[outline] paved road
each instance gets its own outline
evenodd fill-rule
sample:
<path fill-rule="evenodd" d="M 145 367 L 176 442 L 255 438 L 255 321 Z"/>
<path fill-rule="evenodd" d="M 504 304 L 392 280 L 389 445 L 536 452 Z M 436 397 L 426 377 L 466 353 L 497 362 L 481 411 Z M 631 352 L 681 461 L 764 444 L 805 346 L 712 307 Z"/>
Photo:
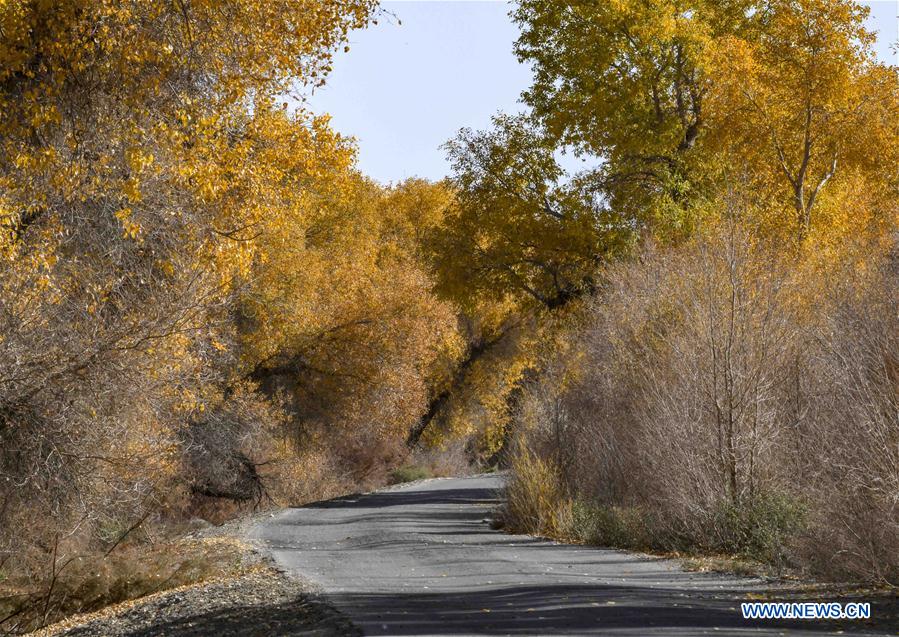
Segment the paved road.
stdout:
<path fill-rule="evenodd" d="M 674 562 L 613 550 L 563 545 L 526 536 L 512 536 L 490 529 L 485 519 L 497 502 L 501 479 L 497 475 L 426 481 L 394 490 L 344 498 L 284 511 L 252 528 L 251 535 L 267 544 L 277 562 L 287 571 L 317 582 L 327 599 L 367 635 L 782 635 L 822 635 L 853 626 L 800 624 L 795 626 L 742 620 L 738 603 L 763 586 L 759 580 L 683 572 Z"/>

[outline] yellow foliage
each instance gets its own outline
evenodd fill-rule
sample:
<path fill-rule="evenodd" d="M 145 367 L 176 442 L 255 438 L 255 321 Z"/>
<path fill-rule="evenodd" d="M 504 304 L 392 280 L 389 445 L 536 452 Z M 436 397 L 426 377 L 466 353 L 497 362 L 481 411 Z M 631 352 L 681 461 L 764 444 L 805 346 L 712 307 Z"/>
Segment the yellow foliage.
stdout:
<path fill-rule="evenodd" d="M 535 65 L 535 82 L 522 96 L 553 143 L 602 158 L 602 165 L 585 176 L 603 196 L 612 210 L 666 240 L 686 237 L 702 224 L 709 205 L 732 188 L 754 201 L 749 221 L 769 235 L 800 244 L 820 230 L 831 237 L 869 230 L 867 215 L 857 218 L 835 210 L 843 188 L 879 194 L 875 223 L 893 223 L 899 183 L 899 77 L 895 68 L 877 62 L 872 47 L 875 35 L 864 26 L 868 10 L 853 0 L 691 1 L 650 0 L 586 3 L 524 0 L 513 14 L 523 31 L 515 47 L 519 57 Z"/>
<path fill-rule="evenodd" d="M 281 206 L 293 214 L 263 221 L 259 242 L 261 258 L 254 264 L 250 285 L 241 298 L 245 367 L 259 378 L 286 372 L 291 378 L 308 427 L 317 423 L 340 427 L 349 439 L 376 435 L 379 443 L 400 444 L 412 424 L 425 410 L 429 394 L 445 382 L 462 349 L 453 306 L 434 297 L 430 273 L 419 255 L 419 235 L 429 221 L 436 223 L 451 195 L 444 187 L 414 180 L 388 190 L 346 170 L 332 174 L 312 189 L 285 191 Z"/>
<path fill-rule="evenodd" d="M 778 235 L 800 244 L 811 238 L 818 244 L 833 244 L 856 233 L 878 231 L 895 221 L 897 176 L 894 166 L 899 165 L 899 84 L 895 70 L 877 62 L 871 49 L 874 37 L 862 24 L 867 11 L 853 2 L 838 0 L 806 0 L 769 3 L 767 20 L 742 34 L 719 38 L 710 46 L 706 67 L 710 88 L 707 103 L 710 153 L 719 153 L 724 178 L 754 202 L 752 219 L 769 235 Z"/>
<path fill-rule="evenodd" d="M 377 8 L 372 0 L 251 0 L 148 2 L 142 0 L 0 1 L 0 291 L 0 486 L 5 507 L 0 529 L 12 528 L 31 511 L 47 523 L 27 543 L 36 548 L 55 533 L 69 537 L 79 527 L 87 534 L 140 518 L 141 510 L 165 502 L 177 481 L 201 490 L 213 480 L 232 484 L 235 458 L 256 458 L 260 422 L 275 423 L 263 397 L 242 390 L 233 305 L 270 252 L 263 231 L 274 241 L 297 243 L 290 231 L 315 225 L 316 216 L 327 217 L 344 195 L 354 154 L 353 146 L 330 129 L 327 118 L 283 107 L 285 93 L 321 84 L 330 67 L 331 54 L 352 29 L 364 26 Z M 0 554 L 6 555 L 17 539 L 0 532 Z M 43 463 L 51 449 L 60 462 Z M 302 274 L 301 253 L 292 268 Z M 205 461 L 216 452 L 219 465 Z"/>

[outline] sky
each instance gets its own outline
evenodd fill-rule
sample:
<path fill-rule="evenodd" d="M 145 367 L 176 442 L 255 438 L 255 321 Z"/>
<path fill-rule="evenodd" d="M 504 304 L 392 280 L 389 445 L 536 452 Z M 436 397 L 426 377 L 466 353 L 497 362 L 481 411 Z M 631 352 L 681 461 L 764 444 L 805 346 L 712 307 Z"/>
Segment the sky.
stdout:
<path fill-rule="evenodd" d="M 416 176 L 437 180 L 449 173 L 441 145 L 463 127 L 486 128 L 496 111 L 517 112 L 524 109 L 518 101 L 521 92 L 530 85 L 530 69 L 517 61 L 511 50 L 519 32 L 508 16 L 509 3 L 485 0 L 413 0 L 381 2 L 383 8 L 396 17 L 382 16 L 378 24 L 350 34 L 350 52 L 337 54 L 327 84 L 309 97 L 309 107 L 316 112 L 329 112 L 335 129 L 358 139 L 360 171 L 385 184 Z M 863 3 L 871 8 L 868 26 L 878 32 L 877 53 L 881 59 L 898 64 L 892 45 L 899 39 L 899 0 L 875 0 Z"/>

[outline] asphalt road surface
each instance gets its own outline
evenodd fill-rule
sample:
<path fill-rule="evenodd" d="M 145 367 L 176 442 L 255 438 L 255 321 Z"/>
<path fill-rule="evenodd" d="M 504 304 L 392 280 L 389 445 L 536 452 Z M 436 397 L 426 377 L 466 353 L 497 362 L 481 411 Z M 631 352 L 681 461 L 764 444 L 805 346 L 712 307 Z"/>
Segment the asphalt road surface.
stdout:
<path fill-rule="evenodd" d="M 353 496 L 286 510 L 254 526 L 250 535 L 263 542 L 281 567 L 318 585 L 327 600 L 367 635 L 679 635 L 814 635 L 846 633 L 861 634 L 895 634 L 869 631 L 863 624 L 844 622 L 786 622 L 742 620 L 739 603 L 767 586 L 760 580 L 683 571 L 676 562 L 621 551 L 560 544 L 528 536 L 514 536 L 490 529 L 486 519 L 498 502 L 501 476 L 482 476 L 469 478 L 430 480 L 368 495 Z"/>

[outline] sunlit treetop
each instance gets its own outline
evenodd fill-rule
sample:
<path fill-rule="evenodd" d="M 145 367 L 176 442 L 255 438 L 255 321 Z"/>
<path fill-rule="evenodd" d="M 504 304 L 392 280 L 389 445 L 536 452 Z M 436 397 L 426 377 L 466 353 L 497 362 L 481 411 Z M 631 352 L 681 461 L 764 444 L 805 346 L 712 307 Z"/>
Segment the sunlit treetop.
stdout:
<path fill-rule="evenodd" d="M 747 179 L 773 199 L 765 202 L 779 220 L 801 244 L 814 224 L 812 209 L 843 180 L 858 171 L 895 181 L 896 71 L 877 63 L 871 48 L 874 35 L 863 26 L 868 10 L 852 0 L 738 0 L 709 2 L 702 0 L 625 0 L 571 3 L 548 0 L 523 0 L 513 14 L 523 31 L 515 49 L 520 59 L 534 66 L 534 82 L 523 98 L 555 143 L 600 157 L 604 161 L 593 177 L 614 208 L 655 228 L 659 233 L 688 231 L 695 225 L 694 208 L 722 191 L 722 177 Z"/>

